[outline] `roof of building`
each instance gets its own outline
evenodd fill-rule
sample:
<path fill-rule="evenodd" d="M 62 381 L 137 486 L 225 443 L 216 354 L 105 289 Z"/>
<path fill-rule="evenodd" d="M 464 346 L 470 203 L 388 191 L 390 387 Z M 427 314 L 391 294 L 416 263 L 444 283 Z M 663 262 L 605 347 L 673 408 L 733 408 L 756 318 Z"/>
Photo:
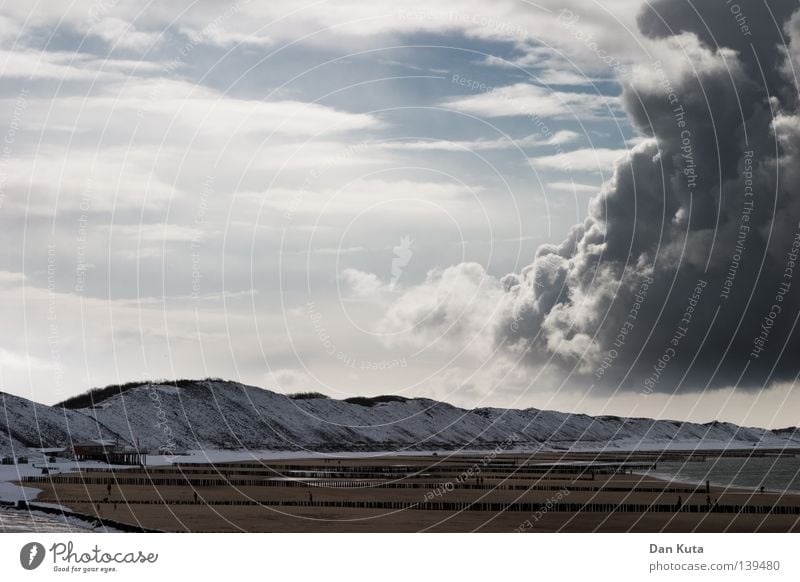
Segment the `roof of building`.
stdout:
<path fill-rule="evenodd" d="M 110 443 L 99 441 L 85 441 L 73 443 L 72 447 L 107 447 L 114 446 L 114 443 Z"/>

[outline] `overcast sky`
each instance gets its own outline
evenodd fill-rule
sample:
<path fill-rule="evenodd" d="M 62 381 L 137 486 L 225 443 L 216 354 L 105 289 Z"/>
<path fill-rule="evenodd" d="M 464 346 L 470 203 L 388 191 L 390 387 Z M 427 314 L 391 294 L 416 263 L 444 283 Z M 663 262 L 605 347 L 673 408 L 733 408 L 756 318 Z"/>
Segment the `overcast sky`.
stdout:
<path fill-rule="evenodd" d="M 787 185 L 799 183 L 786 158 L 798 157 L 794 31 L 799 28 L 790 2 L 711 3 L 706 18 L 682 0 L 655 3 L 649 10 L 640 1 L 323 1 L 157 2 L 53 1 L 5 3 L 0 10 L 0 217 L 0 322 L 0 390 L 51 404 L 91 387 L 138 379 L 218 376 L 283 392 L 320 391 L 334 397 L 391 393 L 435 398 L 464 406 L 511 406 L 708 421 L 716 418 L 773 427 L 796 424 L 798 405 L 791 359 L 798 300 L 789 293 L 760 357 L 749 357 L 781 283 L 800 213 Z M 763 199 L 743 247 L 753 254 L 732 269 L 746 198 L 744 176 L 750 149 L 751 171 L 763 176 L 756 189 Z M 700 281 L 697 316 L 667 352 Z M 641 317 L 628 318 L 639 296 Z M 670 361 L 653 377 L 665 353 Z M 684 107 L 685 128 L 674 107 Z"/>

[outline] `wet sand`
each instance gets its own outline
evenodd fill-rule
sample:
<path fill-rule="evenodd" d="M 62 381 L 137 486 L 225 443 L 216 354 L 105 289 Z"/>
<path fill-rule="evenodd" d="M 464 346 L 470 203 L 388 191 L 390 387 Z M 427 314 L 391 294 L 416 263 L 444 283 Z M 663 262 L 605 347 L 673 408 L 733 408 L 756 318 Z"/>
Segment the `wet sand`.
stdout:
<path fill-rule="evenodd" d="M 800 532 L 800 495 L 793 493 L 761 493 L 747 490 L 670 482 L 635 473 L 666 459 L 690 461 L 696 453 L 631 454 L 553 453 L 530 455 L 487 455 L 383 457 L 323 460 L 319 459 L 275 460 L 261 462 L 197 464 L 64 474 L 22 484 L 43 489 L 36 501 L 58 503 L 80 513 L 165 531 L 266 532 L 406 532 L 429 531 L 470 532 L 560 531 L 579 532 L 693 532 Z M 705 453 L 701 456 L 743 454 L 739 452 Z"/>

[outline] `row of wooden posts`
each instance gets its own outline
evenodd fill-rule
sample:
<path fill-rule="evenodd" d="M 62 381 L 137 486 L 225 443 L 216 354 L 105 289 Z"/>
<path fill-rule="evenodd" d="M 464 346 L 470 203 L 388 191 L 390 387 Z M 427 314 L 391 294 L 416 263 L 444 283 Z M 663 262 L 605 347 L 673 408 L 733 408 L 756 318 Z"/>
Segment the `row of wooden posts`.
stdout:
<path fill-rule="evenodd" d="M 228 471 L 241 473 L 241 469 L 255 469 L 277 473 L 291 472 L 297 475 L 310 476 L 320 473 L 331 475 L 354 476 L 363 474 L 386 475 L 399 475 L 427 473 L 465 473 L 465 466 L 436 465 L 432 466 L 388 466 L 370 465 L 360 466 L 336 465 L 332 466 L 320 465 L 280 465 L 274 466 L 252 463 L 238 463 L 221 466 L 202 464 L 179 464 L 172 467 L 145 468 L 148 472 L 200 470 L 208 472 Z M 597 474 L 612 474 L 634 470 L 649 470 L 657 468 L 654 463 L 592 464 L 561 464 L 521 465 L 514 467 L 500 467 L 478 462 L 474 464 L 475 472 L 489 473 L 494 472 L 521 474 L 540 474 L 544 473 L 563 474 L 579 474 L 593 472 Z"/>
<path fill-rule="evenodd" d="M 461 482 L 432 482 L 410 481 L 381 482 L 350 480 L 313 480 L 231 479 L 207 478 L 207 479 L 123 476 L 118 474 L 110 477 L 87 477 L 75 475 L 51 475 L 23 477 L 22 481 L 26 483 L 43 483 L 76 485 L 149 486 L 181 486 L 197 488 L 234 486 L 243 487 L 261 487 L 294 488 L 298 487 L 368 489 L 425 489 L 432 490 L 450 488 L 470 490 L 553 491 L 565 489 L 571 492 L 603 492 L 694 493 L 705 489 L 690 487 L 655 487 L 642 485 L 633 487 L 606 485 L 591 486 L 581 485 L 547 485 L 503 483 L 476 484 L 474 480 Z"/>
<path fill-rule="evenodd" d="M 587 503 L 517 502 L 513 503 L 499 502 L 470 502 L 436 501 L 420 502 L 377 500 L 362 501 L 354 500 L 307 501 L 303 500 L 270 500 L 260 501 L 243 499 L 235 500 L 167 500 L 157 499 L 135 500 L 128 499 L 120 500 L 108 499 L 102 503 L 118 503 L 128 505 L 190 505 L 235 506 L 296 507 L 311 507 L 398 510 L 444 511 L 455 512 L 462 511 L 511 512 L 525 512 L 530 513 L 543 512 L 598 513 L 710 513 L 776 515 L 800 515 L 800 506 L 717 504 L 657 504 L 635 503 Z M 69 505 L 93 503 L 97 502 L 78 499 L 59 499 L 60 503 Z"/>

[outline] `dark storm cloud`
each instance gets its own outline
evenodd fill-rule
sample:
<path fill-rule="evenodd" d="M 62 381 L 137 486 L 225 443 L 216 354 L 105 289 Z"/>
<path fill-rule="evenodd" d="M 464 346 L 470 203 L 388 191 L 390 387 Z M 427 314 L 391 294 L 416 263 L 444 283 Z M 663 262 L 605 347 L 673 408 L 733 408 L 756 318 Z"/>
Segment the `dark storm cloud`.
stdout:
<path fill-rule="evenodd" d="M 590 217 L 559 247 L 543 246 L 531 268 L 503 280 L 516 305 L 511 338 L 529 343 L 535 361 L 551 360 L 603 387 L 650 391 L 694 390 L 731 385 L 753 388 L 796 377 L 799 331 L 794 327 L 800 305 L 800 132 L 792 57 L 797 53 L 796 18 L 787 26 L 798 2 L 699 2 L 669 0 L 652 3 L 642 10 L 638 21 L 643 34 L 663 41 L 643 69 L 626 82 L 623 98 L 633 124 L 651 139 L 635 147 L 626 161 L 617 164 L 614 178 L 592 202 Z"/>
<path fill-rule="evenodd" d="M 646 4 L 639 14 L 638 21 L 640 29 L 645 35 L 655 38 L 662 38 L 686 32 L 694 33 L 706 46 L 731 48 L 739 53 L 739 61 L 744 67 L 748 77 L 761 85 L 763 74 L 771 94 L 781 93 L 784 98 L 796 99 L 796 92 L 787 87 L 785 78 L 773 64 L 779 62 L 785 47 L 782 28 L 792 14 L 800 7 L 797 0 L 705 0 L 698 1 L 675 0 L 661 0 Z"/>

